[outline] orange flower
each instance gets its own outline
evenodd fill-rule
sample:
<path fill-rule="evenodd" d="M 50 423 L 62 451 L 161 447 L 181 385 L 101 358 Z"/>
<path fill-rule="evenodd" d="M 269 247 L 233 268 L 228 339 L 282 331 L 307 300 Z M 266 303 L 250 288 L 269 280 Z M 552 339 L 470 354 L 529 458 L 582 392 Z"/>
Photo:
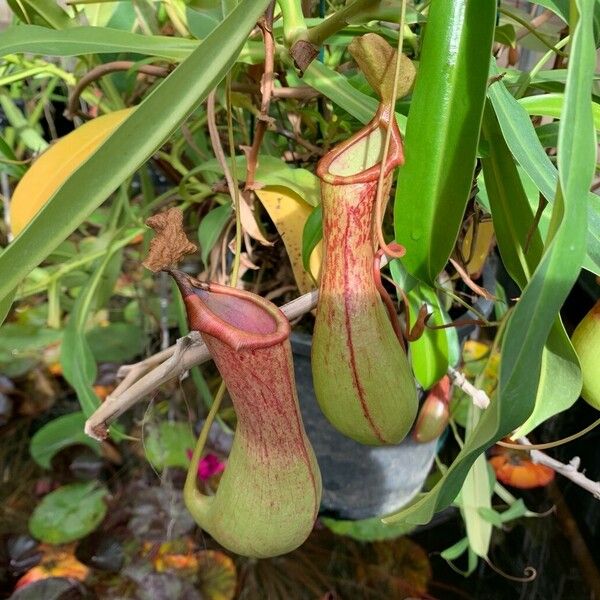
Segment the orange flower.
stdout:
<path fill-rule="evenodd" d="M 502 454 L 491 457 L 489 461 L 495 472 L 497 478 L 500 482 L 513 487 L 523 489 L 530 489 L 545 486 L 552 482 L 555 476 L 554 471 L 547 466 L 535 463 L 519 454 L 511 452 L 507 452 Z"/>

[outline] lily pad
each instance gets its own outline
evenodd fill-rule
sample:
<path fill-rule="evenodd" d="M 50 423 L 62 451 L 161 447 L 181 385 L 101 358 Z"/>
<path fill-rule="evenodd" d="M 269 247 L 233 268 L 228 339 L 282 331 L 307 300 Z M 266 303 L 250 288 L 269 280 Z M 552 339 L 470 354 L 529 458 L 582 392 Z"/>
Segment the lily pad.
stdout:
<path fill-rule="evenodd" d="M 41 541 L 52 544 L 61 544 L 82 538 L 96 528 L 104 518 L 106 511 L 104 499 L 108 493 L 107 489 L 94 482 L 89 483 L 76 483 L 63 486 L 45 496 L 41 502 L 34 511 L 29 521 L 29 528 L 32 535 Z"/>

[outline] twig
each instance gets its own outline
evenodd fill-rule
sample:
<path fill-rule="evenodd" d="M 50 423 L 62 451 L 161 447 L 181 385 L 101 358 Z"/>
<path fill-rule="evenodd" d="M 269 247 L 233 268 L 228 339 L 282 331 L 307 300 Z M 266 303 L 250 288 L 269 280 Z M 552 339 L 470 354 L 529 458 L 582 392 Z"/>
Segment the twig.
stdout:
<path fill-rule="evenodd" d="M 457 261 L 450 257 L 449 261 L 453 266 L 464 283 L 474 292 L 479 295 L 488 300 L 495 301 L 498 299 L 484 288 L 478 285 L 472 280 L 467 272 Z"/>
<path fill-rule="evenodd" d="M 530 454 L 533 462 L 547 466 L 592 494 L 595 498 L 600 499 L 600 482 L 591 480 L 585 476 L 583 472 L 579 471 L 580 465 L 580 458 L 576 456 L 572 458 L 567 465 L 551 457 L 539 450 L 531 449 Z M 526 437 L 521 437 L 518 442 L 523 446 L 532 445 Z"/>
<path fill-rule="evenodd" d="M 464 375 L 449 365 L 448 373 L 454 383 L 472 399 L 474 405 L 482 409 L 486 409 L 489 405 L 490 399 L 486 392 L 473 386 L 466 378 Z"/>
<path fill-rule="evenodd" d="M 131 407 L 147 394 L 172 378 L 181 374 L 196 364 L 200 364 L 210 359 L 210 354 L 198 332 L 192 332 L 186 336 L 177 340 L 176 345 L 162 352 L 171 351 L 171 356 L 150 371 L 137 381 L 133 381 L 134 369 L 128 373 L 129 387 L 125 388 L 125 380 L 118 387 L 93 414 L 86 422 L 84 429 L 85 433 L 93 438 L 101 440 L 107 438 L 107 425 Z M 152 364 L 156 362 L 151 356 L 148 362 Z M 144 368 L 140 365 L 139 373 Z M 195 352 L 189 352 L 192 348 Z"/>
<path fill-rule="evenodd" d="M 136 72 L 156 77 L 166 77 L 170 72 L 169 68 L 146 64 L 138 65 L 132 61 L 113 61 L 98 66 L 92 69 L 80 79 L 73 89 L 68 101 L 67 114 L 71 118 L 79 113 L 79 98 L 83 90 L 92 82 L 102 77 L 107 74 L 120 71 L 128 71 L 135 68 Z"/>
<path fill-rule="evenodd" d="M 522 450 L 528 450 L 528 445 L 533 447 L 529 451 L 533 462 L 545 465 L 567 478 L 579 486 L 592 494 L 595 498 L 600 499 L 600 482 L 593 481 L 586 477 L 579 469 L 580 465 L 580 461 L 579 457 L 574 457 L 567 465 L 561 462 L 536 449 L 534 445 L 525 437 L 520 437 L 518 445 L 514 444 L 509 447 L 517 447 Z M 474 404 L 481 408 L 487 408 L 490 401 L 486 393 L 482 390 L 476 388 L 466 379 L 464 375 L 453 368 L 449 366 L 448 373 L 456 385 L 472 398 Z M 506 444 L 500 443 L 503 447 Z"/>
<path fill-rule="evenodd" d="M 260 86 L 262 95 L 260 111 L 252 145 L 248 151 L 247 156 L 247 168 L 245 188 L 247 191 L 253 189 L 259 152 L 261 144 L 270 121 L 269 110 L 273 90 L 274 68 L 274 39 L 272 30 L 273 22 L 274 3 L 271 2 L 264 16 L 259 20 L 258 25 L 262 32 L 264 42 L 265 52 L 264 72 L 261 78 L 261 82 Z"/>
<path fill-rule="evenodd" d="M 86 434 L 96 439 L 106 439 L 108 425 L 152 391 L 171 379 L 180 376 L 192 367 L 207 362 L 210 358 L 210 353 L 197 332 L 193 332 L 179 339 L 174 346 L 137 364 L 120 369 L 119 374 L 126 373 L 126 378 L 86 422 L 85 427 Z M 315 308 L 319 291 L 314 290 L 305 294 L 281 307 L 282 312 L 291 320 L 300 316 Z M 138 375 L 142 375 L 140 379 L 134 380 Z"/>
<path fill-rule="evenodd" d="M 320 92 L 309 86 L 297 86 L 295 87 L 273 87 L 271 92 L 272 98 L 285 99 L 312 100 L 322 95 Z M 232 83 L 232 91 L 236 92 L 252 94 L 260 93 L 260 87 L 256 85 L 240 83 Z"/>

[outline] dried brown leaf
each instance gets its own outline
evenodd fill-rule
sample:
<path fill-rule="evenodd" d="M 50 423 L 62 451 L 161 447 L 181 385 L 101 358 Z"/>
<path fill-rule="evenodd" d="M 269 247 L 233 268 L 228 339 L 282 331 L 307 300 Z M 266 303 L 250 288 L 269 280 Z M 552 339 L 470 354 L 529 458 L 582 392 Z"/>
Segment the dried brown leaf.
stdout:
<path fill-rule="evenodd" d="M 142 263 L 145 267 L 154 272 L 176 266 L 185 255 L 195 253 L 198 247 L 189 241 L 183 229 L 183 212 L 177 208 L 172 208 L 164 212 L 154 215 L 146 220 L 146 224 L 154 230 L 156 234 L 151 242 L 147 259 Z"/>

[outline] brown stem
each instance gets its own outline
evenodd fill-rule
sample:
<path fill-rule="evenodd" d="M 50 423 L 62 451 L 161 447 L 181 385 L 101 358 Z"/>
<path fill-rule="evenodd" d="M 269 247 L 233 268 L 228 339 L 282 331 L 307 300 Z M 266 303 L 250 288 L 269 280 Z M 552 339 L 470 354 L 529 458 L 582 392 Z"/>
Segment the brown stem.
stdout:
<path fill-rule="evenodd" d="M 273 87 L 271 93 L 273 98 L 286 99 L 311 100 L 320 96 L 320 92 L 309 86 L 298 86 L 296 87 Z M 232 91 L 244 93 L 256 94 L 260 92 L 260 87 L 256 85 L 244 83 L 232 83 Z"/>
<path fill-rule="evenodd" d="M 80 96 L 84 89 L 91 83 L 106 75 L 114 72 L 134 70 L 141 73 L 155 77 L 166 77 L 170 72 L 169 68 L 152 65 L 137 65 L 132 61 L 112 61 L 93 68 L 78 81 L 69 97 L 67 109 L 67 114 L 71 119 L 79 113 L 78 104 Z"/>
<path fill-rule="evenodd" d="M 274 3 L 272 2 L 269 6 L 264 16 L 259 20 L 258 25 L 262 32 L 265 50 L 265 57 L 264 70 L 261 80 L 261 89 L 262 95 L 260 112 L 253 142 L 247 156 L 247 170 L 245 188 L 247 191 L 253 189 L 258 158 L 259 150 L 270 120 L 268 115 L 273 88 L 274 68 L 274 39 L 272 30 L 273 22 Z"/>
<path fill-rule="evenodd" d="M 532 223 L 527 234 L 525 243 L 524 248 L 524 254 L 528 253 L 533 234 L 537 228 L 544 210 L 547 206 L 548 202 L 544 196 L 541 193 L 539 196 L 538 206 Z"/>
<path fill-rule="evenodd" d="M 220 166 L 223 171 L 225 179 L 227 183 L 227 188 L 232 200 L 233 205 L 235 206 L 235 185 L 227 161 L 221 142 L 216 123 L 216 110 L 215 105 L 216 91 L 214 90 L 209 93 L 207 100 L 207 123 L 209 131 L 209 135 L 214 153 Z"/>
<path fill-rule="evenodd" d="M 498 299 L 482 287 L 478 285 L 472 280 L 467 272 L 457 261 L 452 258 L 448 259 L 454 267 L 460 277 L 463 281 L 474 293 L 483 297 L 486 299 L 494 301 Z"/>

